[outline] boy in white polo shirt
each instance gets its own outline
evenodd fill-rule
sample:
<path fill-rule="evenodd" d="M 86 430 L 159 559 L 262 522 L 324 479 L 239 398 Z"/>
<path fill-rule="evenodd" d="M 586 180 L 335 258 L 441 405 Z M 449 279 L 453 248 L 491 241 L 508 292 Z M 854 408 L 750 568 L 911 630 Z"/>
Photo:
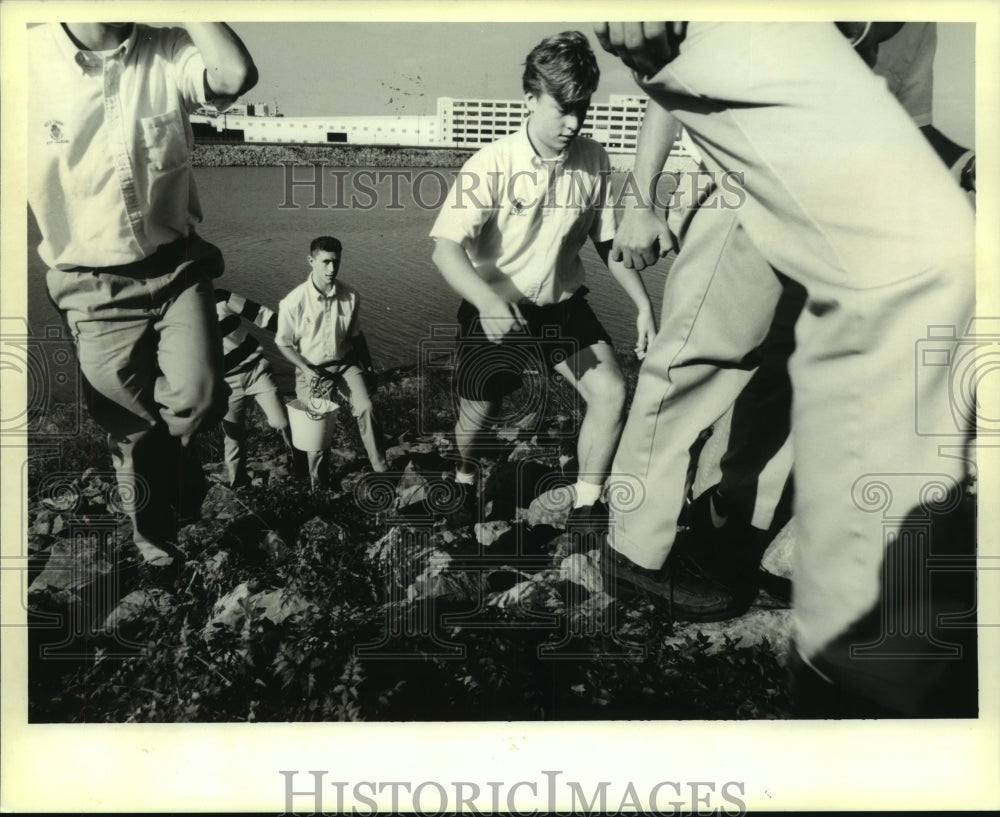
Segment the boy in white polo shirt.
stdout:
<path fill-rule="evenodd" d="M 38 252 L 49 267 L 46 279 L 49 296 L 73 332 L 90 408 L 96 422 L 107 431 L 122 505 L 133 521 L 135 543 L 146 565 L 176 570 L 181 555 L 175 544 L 178 524 L 199 514 L 205 481 L 191 438 L 226 409 L 222 356 L 211 278 L 223 272 L 222 254 L 193 231 L 202 216 L 191 172 L 192 133 L 187 115 L 201 104 L 225 107 L 256 83 L 257 71 L 240 38 L 224 23 L 187 23 L 184 28 L 157 28 L 135 23 L 68 23 L 40 26 L 29 31 L 29 128 L 28 201 L 43 236 Z"/>
<path fill-rule="evenodd" d="M 308 260 L 311 272 L 307 280 L 291 291 L 279 304 L 276 343 L 280 352 L 296 367 L 296 395 L 304 404 L 313 396 L 329 398 L 336 392 L 341 398 L 349 400 L 365 448 L 374 471 L 381 472 L 387 470 L 381 431 L 366 384 L 366 375 L 372 376 L 373 367 L 366 340 L 360 328 L 360 295 L 354 288 L 338 279 L 342 252 L 342 243 L 333 236 L 321 236 L 311 242 Z M 327 471 L 328 451 L 307 451 L 312 488 L 318 488 Z"/>
<path fill-rule="evenodd" d="M 435 240 L 433 260 L 447 281 L 464 299 L 457 312 L 462 334 L 453 383 L 460 400 L 455 435 L 460 458 L 455 479 L 473 499 L 476 472 L 473 456 L 481 432 L 498 414 L 500 400 L 519 386 L 518 370 L 524 367 L 525 338 L 545 338 L 535 346 L 542 364 L 570 381 L 588 404 L 578 439 L 579 473 L 571 522 L 593 522 L 596 530 L 607 513 L 599 499 L 622 428 L 626 387 L 609 338 L 585 299 L 584 270 L 578 253 L 589 236 L 605 263 L 615 231 L 615 214 L 610 205 L 609 160 L 600 144 L 578 136 L 600 76 L 597 63 L 586 37 L 578 32 L 566 32 L 544 39 L 527 57 L 522 81 L 529 117 L 524 128 L 485 147 L 467 161 L 430 234 Z M 654 317 L 644 286 L 636 273 L 613 261 L 608 268 L 637 307 L 638 352 L 641 356 L 655 333 Z"/>

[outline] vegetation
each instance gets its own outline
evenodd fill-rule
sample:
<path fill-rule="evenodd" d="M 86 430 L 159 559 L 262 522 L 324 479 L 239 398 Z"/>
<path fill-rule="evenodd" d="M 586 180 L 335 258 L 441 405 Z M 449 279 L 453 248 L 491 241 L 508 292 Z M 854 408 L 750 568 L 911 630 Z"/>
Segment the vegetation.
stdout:
<path fill-rule="evenodd" d="M 375 401 L 391 435 L 403 442 L 392 450 L 392 466 L 403 473 L 387 498 L 362 501 L 365 465 L 356 428 L 348 415 L 337 430 L 337 464 L 327 487 L 316 493 L 283 469 L 279 440 L 255 412 L 250 430 L 253 486 L 234 492 L 219 484 L 209 492 L 201 522 L 183 529 L 181 545 L 189 557 L 180 579 L 167 588 L 135 568 L 127 521 L 118 516 L 111 572 L 120 586 L 111 610 L 99 606 L 83 587 L 38 580 L 66 545 L 65 530 L 38 492 L 55 473 L 70 477 L 82 495 L 109 466 L 101 433 L 86 419 L 82 434 L 64 444 L 61 458 L 32 460 L 29 474 L 32 565 L 29 711 L 32 722 L 88 722 L 758 718 L 788 716 L 780 655 L 767 640 L 750 646 L 673 624 L 665 603 L 653 600 L 627 604 L 609 598 L 586 581 L 591 562 L 566 560 L 558 527 L 526 522 L 526 501 L 511 500 L 494 522 L 502 535 L 484 548 L 482 531 L 396 516 L 402 496 L 428 495 L 449 465 L 447 432 L 455 418 L 446 374 L 399 370 L 384 374 Z M 556 476 L 566 461 L 565 445 L 545 445 L 545 430 L 566 422 L 575 405 L 566 385 L 556 383 L 545 415 L 506 436 L 483 467 L 495 475 L 494 498 L 517 493 L 503 475 L 520 462 Z M 221 471 L 221 435 L 216 429 L 200 441 L 211 474 Z M 516 531 L 533 543 L 531 552 L 504 549 Z M 94 491 L 75 506 L 77 515 L 101 510 Z M 46 660 L 40 648 L 59 644 L 64 660 Z M 57 428 L 62 408 L 46 419 Z"/>

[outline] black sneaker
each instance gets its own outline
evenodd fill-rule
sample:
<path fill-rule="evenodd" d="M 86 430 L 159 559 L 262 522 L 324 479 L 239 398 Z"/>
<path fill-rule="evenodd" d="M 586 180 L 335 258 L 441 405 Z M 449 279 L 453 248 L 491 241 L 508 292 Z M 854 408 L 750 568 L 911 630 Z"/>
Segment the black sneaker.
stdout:
<path fill-rule="evenodd" d="M 774 574 L 762 568 L 758 572 L 757 582 L 759 587 L 767 593 L 773 598 L 786 606 L 791 607 L 792 585 L 791 580 L 785 577 Z"/>
<path fill-rule="evenodd" d="M 733 593 L 725 585 L 690 570 L 682 564 L 674 562 L 658 570 L 641 568 L 607 545 L 602 552 L 602 571 L 604 575 L 606 592 L 625 602 L 651 596 L 667 600 L 674 620 L 686 622 L 712 622 L 735 618 L 746 612 L 753 600 Z"/>
<path fill-rule="evenodd" d="M 700 495 L 691 505 L 686 516 L 687 529 L 679 531 L 674 545 L 673 554 L 696 572 L 744 593 L 748 585 L 756 586 L 759 566 L 768 543 L 767 532 L 753 527 L 735 514 L 730 514 L 723 525 L 716 527 L 712 519 L 711 500 L 716 496 L 716 485 Z"/>
<path fill-rule="evenodd" d="M 584 553 L 594 550 L 602 550 L 606 545 L 609 526 L 609 511 L 607 505 L 600 500 L 593 504 L 572 509 L 567 519 L 566 528 L 570 538 L 569 553 Z"/>

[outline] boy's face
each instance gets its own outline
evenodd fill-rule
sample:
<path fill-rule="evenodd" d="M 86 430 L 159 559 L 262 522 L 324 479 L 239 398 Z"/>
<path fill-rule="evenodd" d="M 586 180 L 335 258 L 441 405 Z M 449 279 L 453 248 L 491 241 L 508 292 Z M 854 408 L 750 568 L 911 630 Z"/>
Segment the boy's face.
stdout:
<path fill-rule="evenodd" d="M 552 158 L 565 151 L 583 126 L 590 103 L 589 98 L 571 104 L 565 108 L 546 92 L 542 91 L 539 95 L 528 93 L 525 97 L 526 105 L 530 115 L 528 122 L 528 133 L 537 152 L 544 158 Z"/>
<path fill-rule="evenodd" d="M 341 252 L 319 250 L 314 254 L 308 256 L 311 271 L 311 279 L 316 288 L 323 291 L 333 288 L 339 270 L 341 259 Z"/>

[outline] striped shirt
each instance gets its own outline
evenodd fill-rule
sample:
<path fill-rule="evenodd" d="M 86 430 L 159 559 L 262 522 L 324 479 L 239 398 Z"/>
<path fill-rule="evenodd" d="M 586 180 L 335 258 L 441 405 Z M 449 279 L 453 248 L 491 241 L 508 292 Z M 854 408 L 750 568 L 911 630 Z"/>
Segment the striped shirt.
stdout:
<path fill-rule="evenodd" d="M 277 312 L 235 293 L 221 288 L 215 290 L 217 315 L 223 342 L 224 363 L 227 376 L 252 371 L 263 358 L 263 350 L 258 340 L 250 334 L 243 323 L 244 319 L 263 329 L 274 333 L 277 328 L 278 316 Z"/>

